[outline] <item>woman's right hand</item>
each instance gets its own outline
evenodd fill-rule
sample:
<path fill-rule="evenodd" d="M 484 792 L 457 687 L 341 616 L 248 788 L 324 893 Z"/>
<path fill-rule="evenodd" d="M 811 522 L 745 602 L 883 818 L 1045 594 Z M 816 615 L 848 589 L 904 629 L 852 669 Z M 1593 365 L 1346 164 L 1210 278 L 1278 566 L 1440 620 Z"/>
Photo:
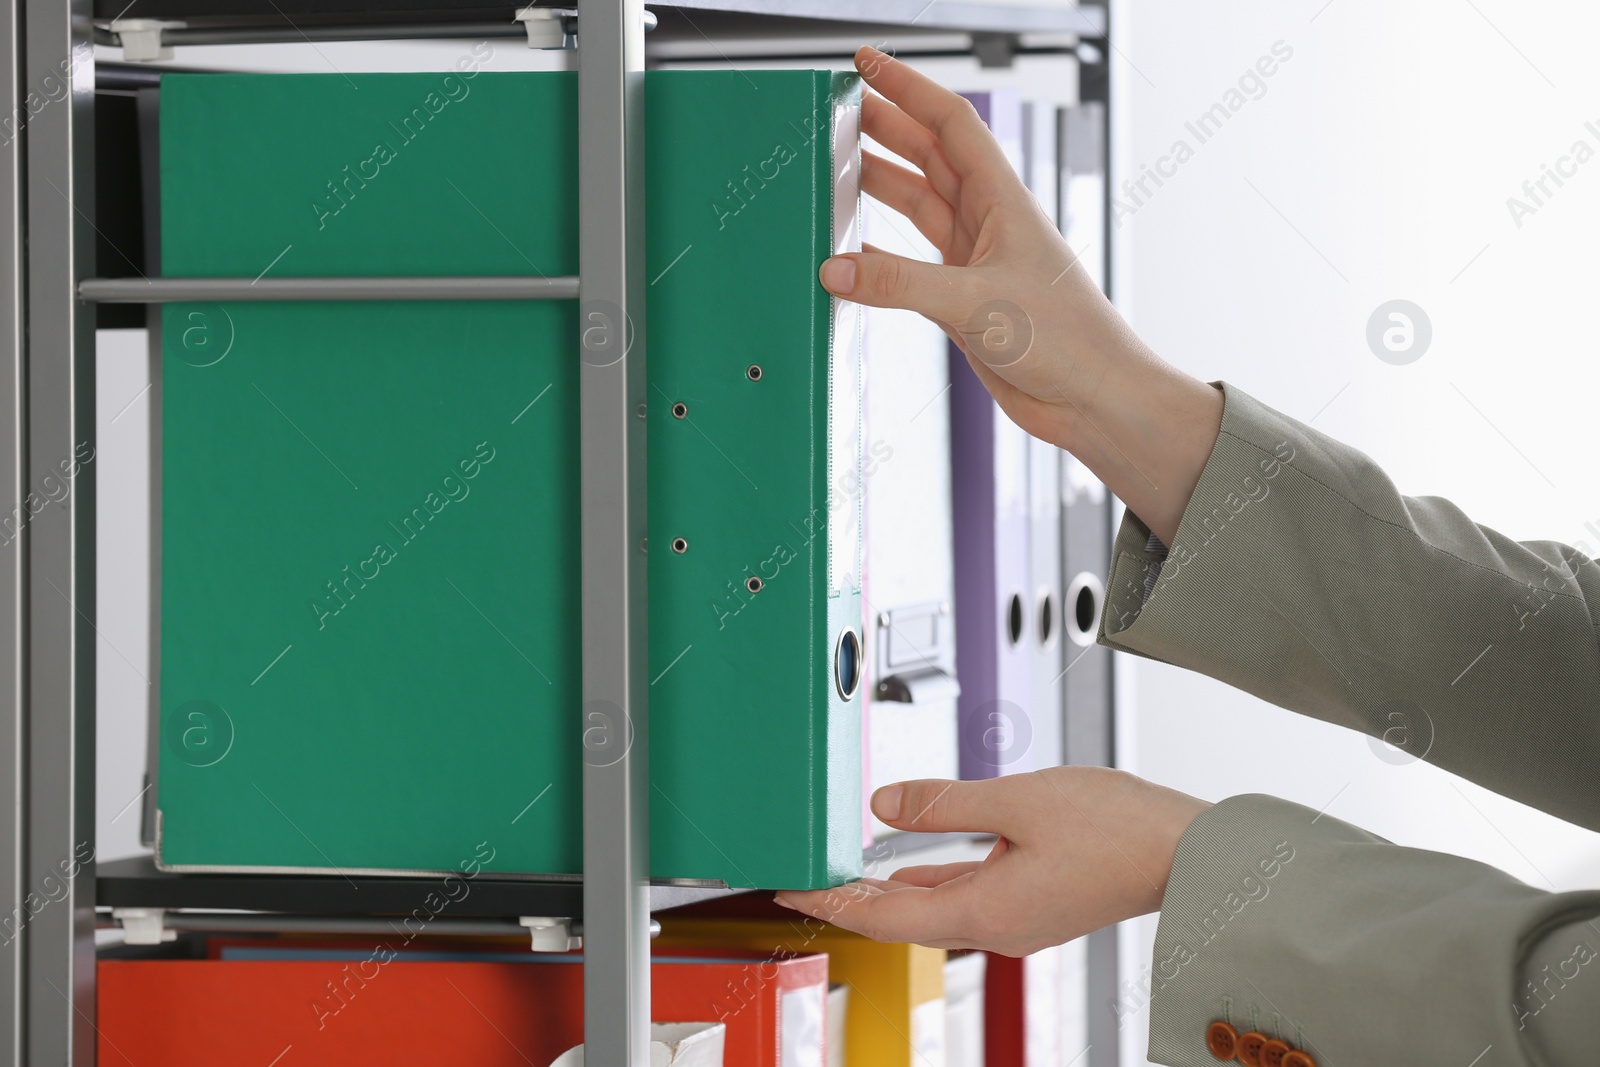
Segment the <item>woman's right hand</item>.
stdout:
<path fill-rule="evenodd" d="M 862 101 L 862 132 L 917 167 L 916 172 L 868 152 L 862 154 L 862 190 L 907 217 L 940 253 L 942 264 L 929 263 L 871 248 L 830 258 L 821 267 L 820 280 L 831 293 L 866 305 L 914 310 L 940 325 L 965 353 L 969 364 L 1008 416 L 1028 433 L 1076 453 L 1165 540 L 1175 528 L 1220 425 L 1221 394 L 1164 363 L 1133 334 L 1022 182 L 970 102 L 876 49 L 862 47 L 855 65 L 871 88 Z"/>
<path fill-rule="evenodd" d="M 907 217 L 940 253 L 940 265 L 875 250 L 831 258 L 820 272 L 824 286 L 837 295 L 876 306 L 909 308 L 937 322 L 962 348 L 974 368 L 1013 420 L 1038 437 L 1049 438 L 1074 393 L 1090 392 L 1106 358 L 1133 337 L 1016 173 L 970 102 L 879 51 L 866 46 L 857 53 L 856 64 L 875 93 L 863 94 L 862 132 L 919 168 L 920 174 L 867 151 L 862 152 L 862 190 Z"/>

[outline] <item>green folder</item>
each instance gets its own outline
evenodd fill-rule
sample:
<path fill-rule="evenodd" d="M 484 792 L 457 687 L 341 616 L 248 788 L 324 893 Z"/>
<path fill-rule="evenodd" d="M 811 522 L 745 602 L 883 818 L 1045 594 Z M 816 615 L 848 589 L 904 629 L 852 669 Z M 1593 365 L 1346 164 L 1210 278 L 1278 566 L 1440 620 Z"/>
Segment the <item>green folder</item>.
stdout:
<path fill-rule="evenodd" d="M 578 376 L 581 322 L 575 300 L 168 304 L 162 317 L 162 529 L 157 861 L 164 870 L 379 872 L 485 870 L 500 874 L 574 875 L 582 871 Z M 651 876 L 773 888 L 834 886 L 861 873 L 859 512 L 860 388 L 855 316 L 817 284 L 819 262 L 856 241 L 859 81 L 826 71 L 651 72 L 646 102 Z M 570 275 L 578 273 L 577 87 L 574 73 L 457 73 L 442 75 L 164 75 L 160 92 L 161 256 L 165 276 Z"/>

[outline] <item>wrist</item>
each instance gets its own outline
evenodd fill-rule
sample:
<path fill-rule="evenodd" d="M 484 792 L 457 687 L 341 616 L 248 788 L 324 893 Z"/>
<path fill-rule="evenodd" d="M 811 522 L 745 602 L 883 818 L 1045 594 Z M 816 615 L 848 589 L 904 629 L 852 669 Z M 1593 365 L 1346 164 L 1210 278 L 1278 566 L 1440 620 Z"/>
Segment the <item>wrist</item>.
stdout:
<path fill-rule="evenodd" d="M 1113 866 L 1120 870 L 1118 897 L 1123 903 L 1122 919 L 1160 911 L 1183 835 L 1200 815 L 1213 807 L 1212 803 L 1120 770 L 1094 768 L 1095 774 L 1107 777 L 1092 779 L 1111 783 L 1104 797 L 1108 807 L 1117 811 L 1121 832 L 1116 838 L 1117 861 Z M 1078 772 L 1089 768 L 1072 768 Z"/>
<path fill-rule="evenodd" d="M 1159 871 L 1159 877 L 1153 879 L 1156 892 L 1151 911 L 1159 911 L 1163 904 L 1181 840 L 1198 817 L 1213 807 L 1212 803 L 1172 790 L 1166 790 L 1170 795 L 1170 808 L 1161 822 L 1153 844 L 1154 852 L 1152 867 Z"/>
<path fill-rule="evenodd" d="M 1058 395 L 1057 444 L 1071 451 L 1093 452 L 1110 438 L 1126 449 L 1128 440 L 1137 435 L 1153 409 L 1181 406 L 1186 393 L 1192 403 L 1199 382 L 1156 355 L 1119 317 L 1091 325 L 1069 350 L 1058 355 L 1052 380 Z"/>
<path fill-rule="evenodd" d="M 1220 390 L 1170 365 L 1134 339 L 1117 350 L 1097 353 L 1075 378 L 1078 387 L 1064 391 L 1057 406 L 1053 442 L 1079 459 L 1164 542 L 1171 545 L 1179 522 L 1209 458 L 1222 422 L 1224 396 Z"/>

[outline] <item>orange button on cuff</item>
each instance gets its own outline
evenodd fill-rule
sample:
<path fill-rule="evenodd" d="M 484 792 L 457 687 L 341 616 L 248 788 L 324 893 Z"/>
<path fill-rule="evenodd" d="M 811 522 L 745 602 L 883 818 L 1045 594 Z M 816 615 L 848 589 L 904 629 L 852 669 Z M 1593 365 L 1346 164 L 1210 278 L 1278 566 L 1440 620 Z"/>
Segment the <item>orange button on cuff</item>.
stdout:
<path fill-rule="evenodd" d="M 1309 1054 L 1297 1049 L 1293 1049 L 1284 1056 L 1282 1062 L 1282 1067 L 1317 1067 L 1315 1060 Z"/>
<path fill-rule="evenodd" d="M 1263 1032 L 1251 1031 L 1240 1036 L 1238 1040 L 1237 1060 L 1247 1067 L 1263 1067 L 1260 1056 L 1263 1047 L 1269 1040 Z"/>
<path fill-rule="evenodd" d="M 1294 1051 L 1292 1046 L 1280 1039 L 1271 1039 L 1262 1044 L 1258 1057 L 1261 1067 L 1282 1067 L 1288 1053 Z"/>
<path fill-rule="evenodd" d="M 1225 1021 L 1217 1020 L 1210 1024 L 1206 1033 L 1206 1044 L 1208 1049 L 1215 1058 L 1225 1061 L 1234 1059 L 1237 1050 L 1238 1034 L 1235 1028 Z"/>

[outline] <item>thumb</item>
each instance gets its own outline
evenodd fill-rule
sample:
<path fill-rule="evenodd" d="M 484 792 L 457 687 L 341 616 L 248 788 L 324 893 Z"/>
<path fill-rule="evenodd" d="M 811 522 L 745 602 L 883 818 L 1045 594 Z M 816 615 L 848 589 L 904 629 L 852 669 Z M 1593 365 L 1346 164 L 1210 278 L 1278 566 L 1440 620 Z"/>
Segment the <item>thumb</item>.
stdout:
<path fill-rule="evenodd" d="M 949 322 L 966 322 L 975 303 L 970 296 L 966 268 L 931 263 L 888 252 L 866 251 L 832 256 L 821 265 L 819 275 L 822 286 L 834 295 L 870 306 L 906 309 Z"/>
<path fill-rule="evenodd" d="M 873 794 L 872 809 L 877 817 L 896 829 L 925 832 L 945 831 L 991 833 L 1009 836 L 1016 811 L 1013 783 L 1003 777 L 985 781 L 914 780 L 882 787 Z"/>

